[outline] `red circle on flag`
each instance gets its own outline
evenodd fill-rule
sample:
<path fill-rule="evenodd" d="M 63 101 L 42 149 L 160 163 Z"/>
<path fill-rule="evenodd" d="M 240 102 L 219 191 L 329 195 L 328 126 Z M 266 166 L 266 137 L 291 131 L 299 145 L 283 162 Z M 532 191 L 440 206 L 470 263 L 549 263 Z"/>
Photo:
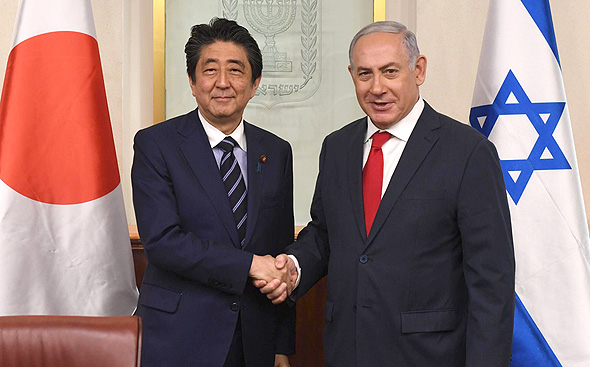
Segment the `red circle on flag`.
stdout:
<path fill-rule="evenodd" d="M 102 197 L 118 186 L 120 181 L 97 42 L 92 36 L 76 32 L 54 32 L 33 37 L 15 46 L 9 57 L 0 107 L 0 179 L 17 192 L 36 201 L 53 204 L 74 204 L 86 202 Z"/>

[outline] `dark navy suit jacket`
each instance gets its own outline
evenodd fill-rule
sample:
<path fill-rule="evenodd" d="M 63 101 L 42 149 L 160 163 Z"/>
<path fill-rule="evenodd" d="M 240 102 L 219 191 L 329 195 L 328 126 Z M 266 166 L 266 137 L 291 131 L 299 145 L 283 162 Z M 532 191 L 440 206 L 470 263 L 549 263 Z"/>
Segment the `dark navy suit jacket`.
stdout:
<path fill-rule="evenodd" d="M 328 274 L 327 299 L 325 305 L 324 348 L 327 367 L 395 366 L 400 367 L 487 367 L 509 366 L 514 315 L 514 258 L 510 218 L 503 178 L 495 147 L 477 131 L 438 113 L 426 104 L 404 151 L 383 197 L 370 233 L 367 237 L 364 221 L 362 193 L 363 142 L 366 134 L 367 118 L 360 119 L 329 135 L 323 143 L 318 177 L 311 210 L 312 220 L 300 234 L 297 242 L 288 248 L 288 252 L 296 256 L 302 269 L 301 282 L 294 296 L 299 297 L 324 275 Z"/>
<path fill-rule="evenodd" d="M 148 260 L 136 313 L 143 318 L 142 366 L 207 367 L 221 367 L 227 354 L 240 314 L 246 364 L 250 366 L 273 367 L 275 353 L 294 354 L 295 332 L 295 309 L 287 305 L 275 306 L 251 284 L 248 274 L 253 254 L 275 256 L 284 251 L 285 246 L 293 241 L 294 229 L 292 194 L 292 153 L 289 143 L 244 121 L 245 134 L 247 141 L 248 216 L 244 250 L 240 249 L 237 230 L 217 164 L 196 110 L 140 131 L 135 136 L 135 152 L 132 173 L 133 196 L 138 228 Z M 264 155 L 268 158 L 262 163 L 260 157 Z"/>

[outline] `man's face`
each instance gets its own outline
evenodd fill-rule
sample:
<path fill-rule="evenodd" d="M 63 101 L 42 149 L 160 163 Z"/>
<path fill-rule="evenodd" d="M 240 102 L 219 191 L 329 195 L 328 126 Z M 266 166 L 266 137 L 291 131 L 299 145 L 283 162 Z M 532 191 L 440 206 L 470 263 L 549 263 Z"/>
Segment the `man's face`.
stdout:
<path fill-rule="evenodd" d="M 203 47 L 195 69 L 195 81 L 189 80 L 192 92 L 196 99 L 200 111 L 207 121 L 226 133 L 232 132 L 242 119 L 243 112 L 249 100 L 254 96 L 260 81 L 259 77 L 252 85 L 252 72 L 244 47 L 231 42 L 224 42 L 218 41 Z"/>
<path fill-rule="evenodd" d="M 352 52 L 352 59 L 354 70 L 349 66 L 349 70 L 353 80 L 358 101 L 360 106 L 378 128 L 387 129 L 405 117 L 411 110 L 419 97 L 419 86 L 424 82 L 426 67 L 426 59 L 421 54 L 416 61 L 414 70 L 410 69 L 407 53 L 403 44 L 403 38 L 402 34 L 385 33 L 379 32 L 362 36 L 355 45 Z"/>

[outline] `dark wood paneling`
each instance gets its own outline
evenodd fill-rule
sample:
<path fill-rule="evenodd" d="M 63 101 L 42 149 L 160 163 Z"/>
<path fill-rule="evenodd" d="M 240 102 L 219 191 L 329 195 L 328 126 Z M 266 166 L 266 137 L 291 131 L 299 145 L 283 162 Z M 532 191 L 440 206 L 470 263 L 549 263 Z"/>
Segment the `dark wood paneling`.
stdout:
<path fill-rule="evenodd" d="M 131 245 L 135 271 L 136 283 L 139 290 L 142 283 L 143 277 L 147 264 L 147 258 L 144 251 L 142 246 L 139 240 L 131 240 Z"/>
<path fill-rule="evenodd" d="M 301 298 L 297 301 L 296 354 L 289 357 L 291 367 L 321 367 L 325 366 L 324 359 L 324 354 L 322 338 L 322 333 L 324 321 L 324 305 L 326 297 L 326 291 L 327 277 L 324 277 Z"/>

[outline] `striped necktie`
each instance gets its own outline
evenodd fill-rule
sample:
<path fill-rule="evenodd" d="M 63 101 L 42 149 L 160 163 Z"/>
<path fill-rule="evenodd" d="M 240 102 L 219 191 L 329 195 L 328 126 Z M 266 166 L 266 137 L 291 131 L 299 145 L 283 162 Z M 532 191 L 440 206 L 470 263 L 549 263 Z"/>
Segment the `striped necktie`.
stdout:
<path fill-rule="evenodd" d="M 227 137 L 216 146 L 220 148 L 224 151 L 220 163 L 220 171 L 228 196 L 237 227 L 241 247 L 243 248 L 246 230 L 247 214 L 247 192 L 245 182 L 238 163 L 233 152 L 234 147 L 238 145 L 234 139 L 230 137 Z"/>

